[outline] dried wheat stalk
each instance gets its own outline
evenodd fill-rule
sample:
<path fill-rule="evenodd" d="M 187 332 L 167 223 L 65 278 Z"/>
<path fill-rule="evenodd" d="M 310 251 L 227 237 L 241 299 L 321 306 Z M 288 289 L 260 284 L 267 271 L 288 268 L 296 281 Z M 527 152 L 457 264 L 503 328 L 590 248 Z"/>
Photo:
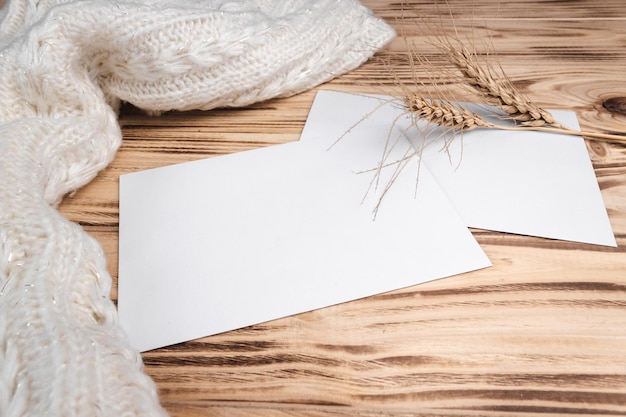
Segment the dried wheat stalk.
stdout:
<path fill-rule="evenodd" d="M 510 81 L 500 66 L 496 68 L 489 62 L 485 60 L 479 60 L 477 53 L 473 52 L 462 43 L 457 37 L 436 38 L 433 44 L 446 54 L 452 63 L 462 74 L 466 83 L 471 87 L 489 104 L 495 105 L 505 112 L 507 118 L 515 122 L 514 126 L 488 123 L 475 127 L 495 128 L 503 130 L 535 130 L 589 137 L 595 139 L 611 143 L 626 144 L 626 136 L 596 132 L 581 131 L 569 128 L 557 122 L 549 112 L 537 105 L 517 89 Z M 420 116 L 421 109 L 417 108 L 416 115 L 426 121 L 462 131 L 468 129 L 458 129 L 459 123 L 447 123 L 436 120 L 427 114 Z M 407 110 L 413 112 L 412 102 L 426 101 L 414 93 L 403 97 Z M 470 123 L 480 116 L 461 107 L 457 108 Z"/>
<path fill-rule="evenodd" d="M 480 115 L 443 96 L 437 85 L 436 75 L 440 69 L 436 68 L 423 56 L 413 53 L 414 48 L 407 43 L 409 64 L 413 73 L 415 85 L 411 88 L 400 81 L 395 73 L 391 72 L 395 79 L 395 84 L 402 89 L 402 94 L 395 97 L 393 101 L 403 107 L 414 120 L 414 124 L 423 134 L 422 144 L 398 161 L 387 161 L 387 147 L 393 146 L 389 137 L 385 151 L 376 172 L 372 185 L 376 186 L 383 168 L 396 167 L 390 181 L 385 186 L 374 211 L 377 212 L 384 196 L 409 159 L 419 156 L 428 142 L 427 137 L 435 131 L 444 139 L 445 150 L 456 135 L 473 129 L 482 128 L 506 130 L 526 130 L 543 131 L 587 137 L 611 143 L 626 144 L 626 136 L 570 129 L 556 121 L 550 112 L 540 107 L 517 89 L 506 75 L 501 66 L 495 66 L 485 59 L 480 59 L 477 53 L 464 46 L 457 33 L 456 37 L 436 37 L 433 44 L 445 53 L 455 67 L 460 71 L 466 84 L 479 94 L 486 104 L 495 105 L 504 112 L 504 116 L 496 114 L 497 118 L 512 120 L 512 124 L 489 122 Z M 426 67 L 437 92 L 438 98 L 427 98 L 418 93 L 420 85 L 426 87 L 416 76 L 416 65 Z M 419 120 L 430 126 L 445 128 L 443 132 L 418 127 Z"/>
<path fill-rule="evenodd" d="M 477 60 L 476 54 L 471 52 L 466 48 L 456 49 L 447 44 L 440 47 L 447 53 L 450 60 L 463 74 L 467 83 L 491 104 L 494 104 L 506 112 L 509 117 L 523 126 L 545 126 L 562 127 L 552 116 L 549 112 L 534 104 L 518 90 L 505 78 L 495 78 L 491 68 L 484 69 Z"/>

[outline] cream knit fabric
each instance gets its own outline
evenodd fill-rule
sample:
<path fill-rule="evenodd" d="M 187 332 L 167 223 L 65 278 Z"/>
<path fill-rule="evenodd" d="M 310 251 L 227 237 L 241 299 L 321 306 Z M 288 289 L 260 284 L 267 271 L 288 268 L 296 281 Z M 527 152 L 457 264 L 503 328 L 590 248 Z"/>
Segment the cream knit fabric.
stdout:
<path fill-rule="evenodd" d="M 126 1 L 10 0 L 0 13 L 0 416 L 116 416 L 163 415 L 153 382 L 143 373 L 141 359 L 116 323 L 116 310 L 109 297 L 111 283 L 100 246 L 79 227 L 62 217 L 55 208 L 65 194 L 86 184 L 111 161 L 122 139 L 115 112 L 121 99 L 155 113 L 175 109 L 208 109 L 220 106 L 242 106 L 267 98 L 296 94 L 358 66 L 394 36 L 393 30 L 354 0 L 258 0 L 236 1 L 132 0 Z"/>

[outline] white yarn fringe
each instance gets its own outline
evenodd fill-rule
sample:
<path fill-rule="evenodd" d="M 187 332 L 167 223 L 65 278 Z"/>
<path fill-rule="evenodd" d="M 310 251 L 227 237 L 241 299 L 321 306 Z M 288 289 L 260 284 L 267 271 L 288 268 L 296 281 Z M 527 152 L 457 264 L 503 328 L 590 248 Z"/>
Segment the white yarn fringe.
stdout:
<path fill-rule="evenodd" d="M 242 106 L 272 97 L 293 95 L 357 67 L 395 36 L 393 30 L 355 0 L 250 0 L 246 1 L 144 0 L 114 1 L 12 0 L 0 9 L 0 415 L 6 417 L 29 416 L 164 416 L 153 381 L 143 373 L 141 359 L 116 323 L 116 309 L 109 297 L 111 284 L 101 247 L 77 225 L 62 217 L 55 208 L 65 194 L 86 184 L 111 161 L 122 139 L 116 113 L 121 99 L 154 113 L 175 109 L 208 109 L 221 106 Z"/>

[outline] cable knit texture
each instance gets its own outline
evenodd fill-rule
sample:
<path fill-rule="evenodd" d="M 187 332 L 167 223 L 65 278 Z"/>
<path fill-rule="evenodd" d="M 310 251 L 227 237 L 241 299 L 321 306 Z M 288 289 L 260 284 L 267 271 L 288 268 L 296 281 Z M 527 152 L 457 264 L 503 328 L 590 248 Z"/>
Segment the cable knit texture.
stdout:
<path fill-rule="evenodd" d="M 273 97 L 293 95 L 357 67 L 394 36 L 393 30 L 355 0 L 289 0 L 205 1 L 155 0 L 111 1 L 16 0 L 7 2 L 0 11 L 0 416 L 121 416 L 166 415 L 159 404 L 155 384 L 143 373 L 141 358 L 116 323 L 116 309 L 109 297 L 111 282 L 100 245 L 75 224 L 62 217 L 55 208 L 63 196 L 87 183 L 111 161 L 122 139 L 116 112 L 121 100 L 157 114 L 166 110 L 207 109 L 224 106 L 243 106 Z"/>

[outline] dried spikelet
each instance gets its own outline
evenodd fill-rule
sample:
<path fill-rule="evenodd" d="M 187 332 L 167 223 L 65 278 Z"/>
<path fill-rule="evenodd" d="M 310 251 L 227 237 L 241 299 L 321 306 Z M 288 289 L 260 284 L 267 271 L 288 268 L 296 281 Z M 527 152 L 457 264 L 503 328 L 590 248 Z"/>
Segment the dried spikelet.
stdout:
<path fill-rule="evenodd" d="M 503 130 L 533 130 L 581 136 L 585 136 L 610 143 L 626 144 L 626 137 L 619 135 L 575 130 L 564 126 L 554 119 L 551 113 L 537 105 L 518 90 L 511 82 L 501 67 L 497 69 L 487 61 L 479 60 L 477 55 L 460 42 L 457 34 L 457 38 L 438 38 L 435 45 L 448 55 L 451 62 L 461 71 L 467 84 L 480 94 L 487 104 L 495 105 L 505 112 L 508 118 L 516 122 L 516 126 L 510 126 L 498 124 L 489 124 L 478 126 Z"/>
<path fill-rule="evenodd" d="M 437 46 L 446 53 L 451 61 L 463 74 L 467 83 L 472 87 L 490 104 L 495 104 L 505 112 L 509 117 L 523 126 L 531 126 L 535 127 L 546 126 L 561 127 L 549 112 L 536 105 L 516 88 L 512 84 L 502 71 L 498 71 L 487 62 L 480 63 L 476 54 L 463 46 L 455 49 L 450 42 L 444 43 L 438 42 Z M 493 75 L 500 72 L 499 79 Z"/>
<path fill-rule="evenodd" d="M 467 109 L 444 100 L 428 100 L 414 93 L 402 97 L 404 105 L 409 113 L 413 116 L 428 123 L 433 123 L 443 127 L 448 127 L 458 131 L 467 131 L 479 127 L 495 127 L 493 124 L 486 121 L 479 115 L 470 111 Z"/>

